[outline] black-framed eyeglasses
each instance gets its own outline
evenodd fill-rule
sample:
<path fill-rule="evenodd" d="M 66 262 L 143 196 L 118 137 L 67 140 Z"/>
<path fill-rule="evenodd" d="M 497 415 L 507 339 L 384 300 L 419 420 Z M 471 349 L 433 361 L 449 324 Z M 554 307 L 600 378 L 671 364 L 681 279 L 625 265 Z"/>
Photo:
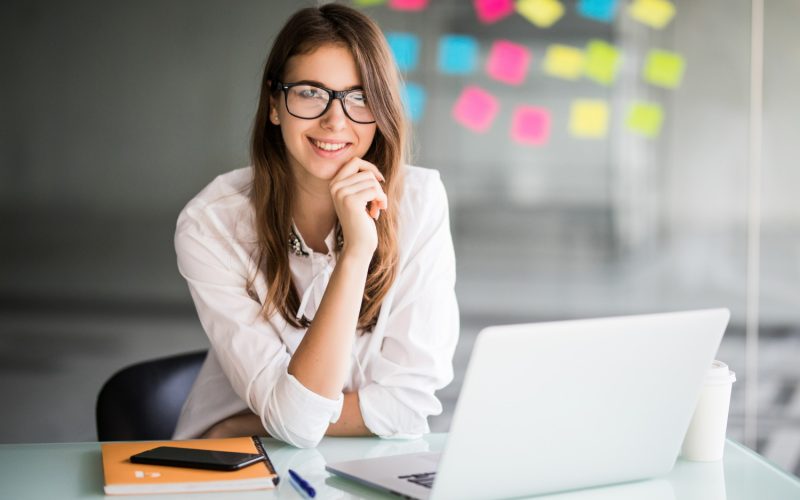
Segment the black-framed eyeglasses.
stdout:
<path fill-rule="evenodd" d="M 334 99 L 340 100 L 346 116 L 354 122 L 361 124 L 370 124 L 376 121 L 370 107 L 364 90 L 360 88 L 338 91 L 323 87 L 313 83 L 303 81 L 294 83 L 288 83 L 276 82 L 276 87 L 284 91 L 286 109 L 293 116 L 303 119 L 314 119 L 318 118 L 326 113 Z"/>

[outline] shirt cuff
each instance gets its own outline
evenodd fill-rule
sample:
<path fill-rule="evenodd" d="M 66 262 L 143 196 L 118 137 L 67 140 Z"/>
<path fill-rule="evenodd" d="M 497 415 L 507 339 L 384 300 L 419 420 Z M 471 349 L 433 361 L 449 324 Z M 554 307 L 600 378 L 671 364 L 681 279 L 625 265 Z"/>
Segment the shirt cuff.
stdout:
<path fill-rule="evenodd" d="M 326 420 L 330 423 L 336 423 L 341 415 L 344 398 L 343 394 L 339 394 L 339 397 L 335 400 L 327 398 L 314 392 L 307 388 L 295 377 L 287 372 L 286 375 L 290 390 L 289 392 L 294 393 L 292 399 L 296 401 L 300 408 L 305 409 L 310 406 L 320 408 L 320 411 L 330 412 L 331 416 Z"/>
<path fill-rule="evenodd" d="M 341 414 L 344 398 L 343 393 L 335 400 L 324 397 L 308 389 L 293 376 L 287 372 L 283 372 L 265 400 L 259 413 L 266 430 L 271 436 L 297 447 L 304 448 L 315 447 L 323 437 L 330 423 L 337 421 Z"/>
<path fill-rule="evenodd" d="M 371 432 L 382 438 L 399 439 L 415 439 L 430 432 L 426 417 L 418 414 L 402 404 L 390 393 L 389 389 L 373 383 L 364 387 L 359 390 L 359 403 L 363 419 L 366 426 Z"/>

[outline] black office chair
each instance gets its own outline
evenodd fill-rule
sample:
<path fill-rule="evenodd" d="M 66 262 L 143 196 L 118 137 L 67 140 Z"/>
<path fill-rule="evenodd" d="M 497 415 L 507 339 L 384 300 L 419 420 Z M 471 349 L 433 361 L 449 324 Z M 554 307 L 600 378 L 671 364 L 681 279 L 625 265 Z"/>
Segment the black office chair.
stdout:
<path fill-rule="evenodd" d="M 138 440 L 157 440 L 170 439 L 174 431 L 182 407 L 208 352 L 204 350 L 134 364 L 115 373 L 103 386 L 98 396 L 96 408 L 96 422 L 99 441 Z"/>

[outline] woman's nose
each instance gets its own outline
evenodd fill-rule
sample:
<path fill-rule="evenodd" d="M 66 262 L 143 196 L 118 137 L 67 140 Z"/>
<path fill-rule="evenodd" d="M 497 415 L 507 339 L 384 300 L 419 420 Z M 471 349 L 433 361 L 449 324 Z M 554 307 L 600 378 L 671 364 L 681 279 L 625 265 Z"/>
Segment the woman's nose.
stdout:
<path fill-rule="evenodd" d="M 333 130 L 338 130 L 344 127 L 348 119 L 346 114 L 345 114 L 342 100 L 338 99 L 334 99 L 335 102 L 333 102 L 327 111 L 322 117 L 322 123 L 323 127 Z"/>

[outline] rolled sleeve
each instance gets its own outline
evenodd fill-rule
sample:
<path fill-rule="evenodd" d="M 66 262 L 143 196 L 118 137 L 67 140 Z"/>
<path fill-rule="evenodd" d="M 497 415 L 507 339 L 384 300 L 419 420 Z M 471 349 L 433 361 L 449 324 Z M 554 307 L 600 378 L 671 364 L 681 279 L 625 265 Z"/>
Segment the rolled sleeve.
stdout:
<path fill-rule="evenodd" d="M 247 269 L 236 251 L 236 243 L 225 237 L 205 231 L 204 225 L 184 211 L 179 218 L 175 241 L 179 270 L 187 282 L 201 322 L 222 369 L 236 393 L 261 420 L 270 435 L 298 447 L 314 447 L 322 438 L 329 424 L 337 420 L 341 412 L 343 398 L 331 400 L 314 393 L 305 387 L 286 371 L 291 357 L 275 326 L 286 326 L 281 319 L 274 316 L 274 324 L 263 317 L 261 303 L 247 292 Z"/>
<path fill-rule="evenodd" d="M 413 233 L 406 233 L 406 247 L 391 303 L 383 330 L 376 329 L 380 344 L 379 352 L 371 358 L 366 368 L 367 378 L 371 382 L 359 390 L 360 407 L 365 424 L 376 435 L 387 438 L 413 438 L 429 432 L 427 416 L 441 414 L 442 406 L 435 393 L 453 380 L 452 362 L 459 331 L 459 318 L 455 289 L 455 258 L 449 224 L 447 197 L 437 173 L 435 181 L 415 199 L 408 202 L 420 207 L 412 213 L 413 219 L 401 221 L 405 226 L 414 228 Z"/>

